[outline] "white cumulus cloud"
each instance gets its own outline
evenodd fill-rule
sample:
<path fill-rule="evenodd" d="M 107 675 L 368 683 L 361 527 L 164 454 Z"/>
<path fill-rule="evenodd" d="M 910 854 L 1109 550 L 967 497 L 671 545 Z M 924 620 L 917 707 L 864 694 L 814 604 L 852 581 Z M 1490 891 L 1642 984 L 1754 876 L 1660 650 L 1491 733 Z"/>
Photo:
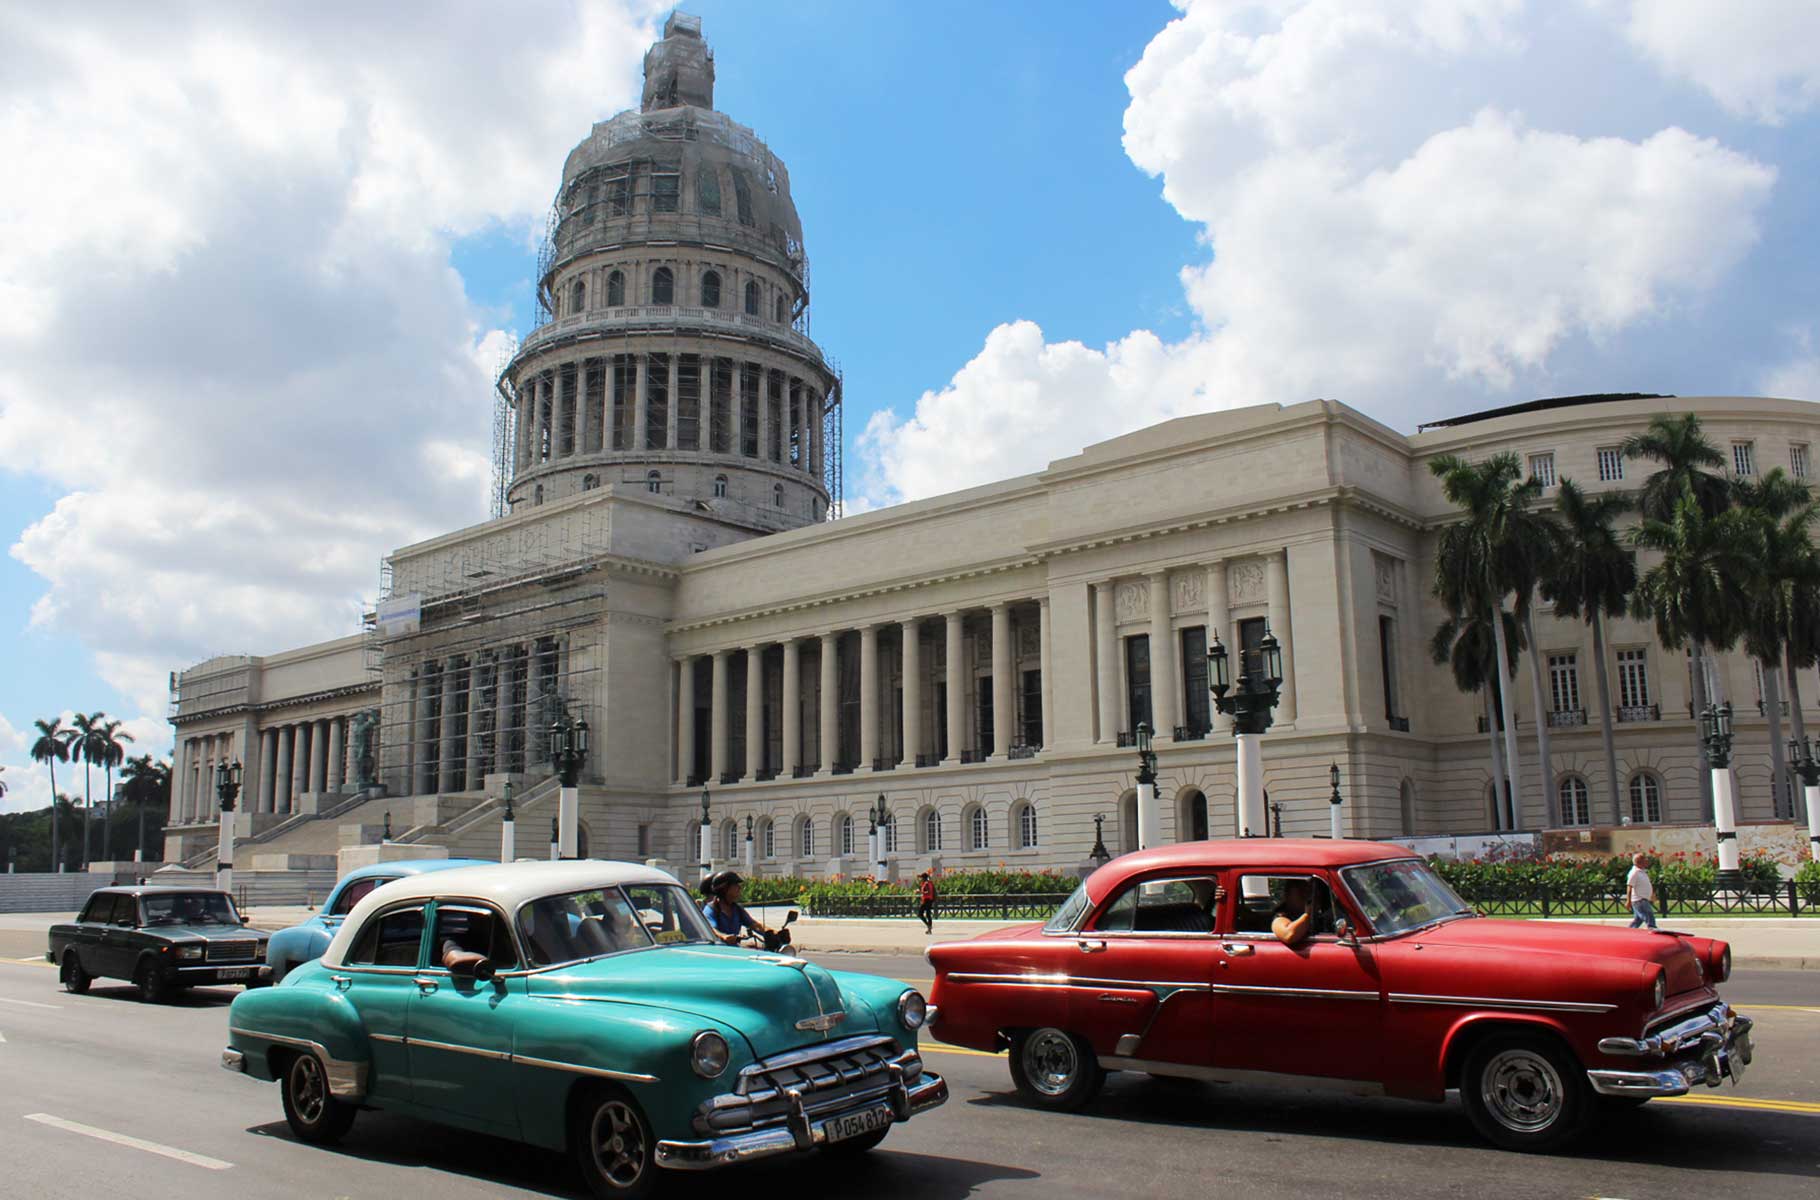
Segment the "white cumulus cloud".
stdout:
<path fill-rule="evenodd" d="M 1629 40 L 1668 73 L 1697 85 L 1735 116 L 1777 124 L 1820 103 L 1820 4 L 1797 0 L 1630 0 L 1619 5 Z"/>

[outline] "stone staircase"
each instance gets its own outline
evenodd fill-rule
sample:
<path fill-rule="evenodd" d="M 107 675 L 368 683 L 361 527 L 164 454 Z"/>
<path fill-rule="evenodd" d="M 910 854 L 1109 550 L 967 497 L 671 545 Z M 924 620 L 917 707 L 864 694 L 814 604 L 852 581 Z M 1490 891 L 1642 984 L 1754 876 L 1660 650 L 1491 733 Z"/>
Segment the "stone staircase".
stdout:
<path fill-rule="evenodd" d="M 450 856 L 495 859 L 499 856 L 504 802 L 478 793 L 436 798 L 442 801 L 458 802 L 444 811 L 419 813 L 428 820 L 392 838 L 394 844 L 430 844 L 447 847 Z M 542 857 L 548 838 L 534 831 L 547 825 L 557 808 L 559 781 L 553 776 L 540 780 L 513 797 L 519 857 Z"/>
<path fill-rule="evenodd" d="M 376 843 L 382 839 L 385 813 L 390 810 L 409 810 L 409 801 L 396 797 L 364 793 L 316 814 L 299 814 L 253 837 L 238 839 L 235 844 L 236 860 L 249 860 L 261 856 L 334 856 L 343 845 Z M 218 852 L 213 847 L 183 860 L 182 867 L 213 872 Z"/>

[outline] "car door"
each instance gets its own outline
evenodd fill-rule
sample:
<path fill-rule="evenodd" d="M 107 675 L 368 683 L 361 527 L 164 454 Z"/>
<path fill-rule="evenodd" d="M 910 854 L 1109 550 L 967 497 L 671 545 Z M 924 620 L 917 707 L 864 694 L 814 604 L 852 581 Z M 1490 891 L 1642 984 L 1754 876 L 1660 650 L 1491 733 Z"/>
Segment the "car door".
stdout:
<path fill-rule="evenodd" d="M 523 995 L 513 990 L 518 980 L 477 980 L 470 974 L 455 974 L 444 963 L 445 949 L 482 953 L 495 971 L 512 971 L 520 965 L 507 920 L 496 908 L 478 901 L 437 901 L 431 916 L 432 929 L 425 965 L 414 974 L 408 1021 L 408 1044 L 415 1103 L 479 1122 L 516 1128 L 512 1098 L 511 1058 L 514 1047 L 514 1024 Z"/>
<path fill-rule="evenodd" d="M 341 964 L 331 971 L 331 982 L 343 992 L 361 1019 L 369 1040 L 372 1066 L 368 1092 L 376 1099 L 413 1100 L 407 1033 L 410 1001 L 417 993 L 416 979 L 421 963 L 426 922 L 426 904 L 421 900 L 403 902 L 370 915 Z"/>
<path fill-rule="evenodd" d="M 102 965 L 101 973 L 116 978 L 131 979 L 136 968 L 142 937 L 139 931 L 141 923 L 138 900 L 135 896 L 123 894 L 117 896 L 110 912 L 108 923 L 99 929 L 99 960 Z"/>
<path fill-rule="evenodd" d="M 1373 945 L 1341 944 L 1333 929 L 1336 914 L 1358 926 L 1357 915 L 1342 907 L 1336 911 L 1331 884 L 1324 872 L 1284 868 L 1280 870 L 1251 869 L 1229 873 L 1216 948 L 1213 987 L 1216 1064 L 1220 1069 L 1371 1082 L 1381 1079 L 1379 1059 L 1384 999 Z M 1315 931 L 1296 946 L 1285 945 L 1270 930 L 1273 914 L 1297 885 L 1310 889 Z"/>
<path fill-rule="evenodd" d="M 74 950 L 81 966 L 90 976 L 99 976 L 110 973 L 103 969 L 105 954 L 102 944 L 102 938 L 112 919 L 114 904 L 122 897 L 110 892 L 96 892 L 90 899 L 69 931 L 69 944 Z"/>
<path fill-rule="evenodd" d="M 1213 1046 L 1214 899 L 1219 881 L 1217 872 L 1170 872 L 1129 882 L 1093 919 L 1090 930 L 1076 937 L 1072 997 L 1075 1026 L 1102 1057 L 1202 1068 L 1211 1065 Z"/>

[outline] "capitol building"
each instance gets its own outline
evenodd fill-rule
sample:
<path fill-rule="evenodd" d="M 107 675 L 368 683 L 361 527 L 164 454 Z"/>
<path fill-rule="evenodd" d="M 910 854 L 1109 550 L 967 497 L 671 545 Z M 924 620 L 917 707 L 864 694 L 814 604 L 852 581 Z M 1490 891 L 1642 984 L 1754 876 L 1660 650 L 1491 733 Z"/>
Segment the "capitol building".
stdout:
<path fill-rule="evenodd" d="M 243 763 L 236 868 L 317 869 L 341 847 L 383 839 L 494 858 L 510 782 L 521 853 L 540 848 L 558 803 L 547 730 L 565 712 L 593 731 L 579 789 L 583 854 L 693 865 L 705 790 L 718 859 L 742 860 L 748 828 L 764 874 L 864 874 L 869 814 L 883 802 L 892 870 L 1075 867 L 1094 847 L 1097 815 L 1111 851 L 1135 847 L 1136 726 L 1154 728 L 1164 836 L 1181 841 L 1235 832 L 1234 740 L 1208 699 L 1206 650 L 1214 637 L 1243 653 L 1275 634 L 1286 678 L 1262 756 L 1267 795 L 1283 834 L 1326 832 L 1336 764 L 1346 832 L 1364 838 L 1496 830 L 1486 697 L 1461 693 L 1427 648 L 1444 615 L 1430 595 L 1437 531 L 1456 516 L 1427 465 L 1436 456 L 1515 452 L 1546 485 L 1570 477 L 1592 491 L 1636 487 L 1649 468 L 1616 452 L 1656 414 L 1695 411 L 1739 472 L 1808 472 L 1820 411 L 1809 402 L 1735 397 L 1580 397 L 1516 405 L 1403 433 L 1335 400 L 1271 403 L 1181 418 L 1093 445 L 1026 476 L 854 516 L 841 514 L 841 373 L 810 335 L 810 267 L 785 165 L 754 132 L 714 109 L 714 59 L 694 18 L 674 14 L 647 55 L 641 107 L 596 124 L 565 161 L 537 282 L 539 321 L 500 376 L 498 516 L 390 554 L 382 599 L 363 628 L 328 644 L 199 662 L 174 676 L 175 787 L 166 858 L 207 869 L 216 847 L 215 764 Z M 1523 828 L 1698 822 L 1703 804 L 1686 652 L 1660 646 L 1646 622 L 1612 621 L 1603 646 L 1618 720 L 1616 780 L 1601 750 L 1592 632 L 1543 608 L 1536 629 L 1545 666 L 1553 805 L 1541 795 L 1527 676 L 1518 697 Z M 1720 656 L 1721 692 L 1737 706 L 1740 820 L 1769 822 L 1790 810 L 1770 785 L 1768 712 L 1751 659 Z"/>

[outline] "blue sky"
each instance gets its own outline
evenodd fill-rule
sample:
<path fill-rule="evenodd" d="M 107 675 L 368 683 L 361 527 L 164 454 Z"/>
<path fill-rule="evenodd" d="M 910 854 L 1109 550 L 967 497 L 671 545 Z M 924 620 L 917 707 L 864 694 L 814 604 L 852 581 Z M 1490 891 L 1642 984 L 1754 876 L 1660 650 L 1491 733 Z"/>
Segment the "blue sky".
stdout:
<path fill-rule="evenodd" d="M 1397 426 L 1535 396 L 1623 389 L 1820 396 L 1820 8 L 1750 0 L 1723 9 L 1650 0 L 1211 3 L 773 3 L 712 0 L 692 5 L 718 58 L 717 106 L 755 129 L 788 164 L 813 266 L 813 335 L 845 369 L 848 499 L 861 508 L 1025 472 L 1101 438 L 1186 412 L 1329 395 Z M 77 14 L 18 10 L 0 19 L 0 146 L 23 177 L 60 182 L 0 197 L 0 646 L 0 754 L 13 808 L 42 803 L 44 787 L 22 755 L 31 718 L 76 708 L 109 710 L 161 751 L 164 673 L 211 653 L 260 653 L 356 630 L 386 549 L 484 517 L 490 373 L 505 336 L 528 327 L 533 243 L 568 147 L 637 95 L 639 59 L 663 10 L 642 0 L 532 0 L 508 13 L 475 0 L 391 9 L 340 0 L 304 8 L 96 5 Z"/>

